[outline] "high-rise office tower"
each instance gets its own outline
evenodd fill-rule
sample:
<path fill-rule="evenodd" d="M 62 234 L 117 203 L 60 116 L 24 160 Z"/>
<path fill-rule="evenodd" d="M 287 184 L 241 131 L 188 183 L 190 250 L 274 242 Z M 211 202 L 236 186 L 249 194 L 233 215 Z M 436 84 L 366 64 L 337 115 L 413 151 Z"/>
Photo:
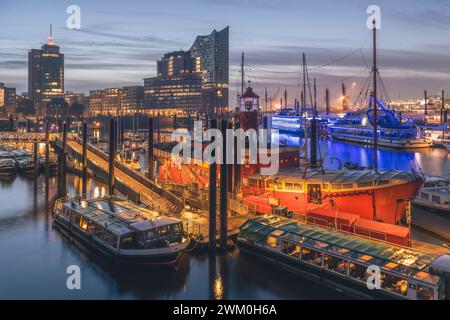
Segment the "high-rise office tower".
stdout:
<path fill-rule="evenodd" d="M 48 38 L 47 43 L 41 46 L 41 49 L 31 49 L 28 53 L 28 93 L 34 105 L 39 116 L 45 116 L 46 105 L 53 98 L 64 98 L 64 55 L 60 52 L 60 48 L 55 43 L 52 36 L 52 29 L 50 25 L 50 34 Z"/>

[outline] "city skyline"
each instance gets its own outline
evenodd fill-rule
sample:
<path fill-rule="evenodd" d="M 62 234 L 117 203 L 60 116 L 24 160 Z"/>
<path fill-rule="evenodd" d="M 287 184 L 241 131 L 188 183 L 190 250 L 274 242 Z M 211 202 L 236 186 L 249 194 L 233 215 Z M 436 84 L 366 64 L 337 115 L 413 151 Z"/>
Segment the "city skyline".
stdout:
<path fill-rule="evenodd" d="M 27 77 L 26 65 L 27 50 L 44 43 L 48 34 L 48 25 L 53 22 L 55 42 L 66 55 L 66 91 L 86 92 L 93 89 L 134 85 L 142 85 L 143 79 L 156 74 L 156 62 L 164 53 L 177 50 L 188 50 L 196 35 L 209 34 L 213 29 L 220 30 L 230 24 L 230 105 L 234 103 L 234 96 L 240 89 L 240 55 L 243 50 L 246 55 L 246 80 L 251 80 L 256 92 L 263 97 L 266 86 L 271 97 L 279 87 L 288 89 L 290 104 L 299 94 L 301 52 L 306 53 L 311 75 L 317 77 L 319 86 L 319 100 L 323 96 L 324 86 L 328 86 L 334 99 L 339 95 L 340 81 L 346 78 L 349 83 L 356 83 L 355 92 L 349 93 L 354 96 L 368 74 L 365 59 L 371 64 L 370 31 L 366 27 L 368 1 L 346 1 L 346 7 L 324 0 L 312 4 L 287 1 L 264 1 L 220 2 L 198 1 L 187 4 L 176 1 L 170 4 L 134 2 L 127 6 L 117 2 L 108 2 L 108 7 L 79 0 L 82 20 L 81 30 L 67 30 L 64 23 L 69 15 L 64 12 L 71 3 L 64 1 L 52 4 L 52 10 L 43 10 L 44 6 L 29 5 L 30 12 L 21 12 L 20 3 L 2 1 L 3 10 L 0 16 L 5 23 L 0 34 L 4 47 L 0 55 L 0 78 L 8 87 L 16 87 L 18 93 L 26 91 Z M 439 11 L 426 8 L 428 2 L 422 1 L 412 4 L 402 0 L 392 4 L 385 1 L 378 1 L 382 15 L 382 29 L 379 33 L 379 49 L 380 71 L 392 98 L 407 97 L 421 98 L 424 89 L 428 89 L 430 95 L 448 88 L 450 78 L 448 45 L 441 41 L 442 34 L 449 31 L 450 26 L 444 10 Z M 23 19 L 29 18 L 32 13 L 40 19 L 28 19 L 25 24 L 13 17 L 20 12 Z M 208 17 L 207 12 L 221 12 L 218 16 Z M 444 6 L 450 6 L 447 1 L 433 0 Z M 316 12 L 313 20 L 307 12 Z M 359 47 L 364 54 L 363 59 Z"/>

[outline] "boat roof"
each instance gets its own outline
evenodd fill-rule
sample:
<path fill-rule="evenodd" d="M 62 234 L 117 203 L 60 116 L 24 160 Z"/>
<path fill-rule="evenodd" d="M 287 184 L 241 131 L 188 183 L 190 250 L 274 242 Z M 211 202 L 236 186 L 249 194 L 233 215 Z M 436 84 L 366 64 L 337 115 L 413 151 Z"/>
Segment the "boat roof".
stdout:
<path fill-rule="evenodd" d="M 162 217 L 154 220 L 145 220 L 136 222 L 132 224 L 131 225 L 131 226 L 139 231 L 146 231 L 157 228 L 162 226 L 167 225 L 175 224 L 179 222 L 179 220 L 171 218 L 166 217 Z"/>
<path fill-rule="evenodd" d="M 135 230 L 144 231 L 165 225 L 177 223 L 180 221 L 174 218 L 160 217 L 156 211 L 149 210 L 131 202 L 116 198 L 101 198 L 97 199 L 91 199 L 79 201 L 70 200 L 65 203 L 66 206 L 79 213 L 88 219 L 102 226 L 104 226 L 110 231 L 119 236 L 134 232 Z"/>
<path fill-rule="evenodd" d="M 378 173 L 372 170 L 332 170 L 310 169 L 288 167 L 286 168 L 281 168 L 277 174 L 269 176 L 264 176 L 259 173 L 252 175 L 252 178 L 268 180 L 292 182 L 307 182 L 330 183 L 336 184 L 357 183 L 371 182 L 371 181 L 402 180 L 408 182 L 414 182 L 417 178 L 414 173 L 397 170 L 378 171 Z"/>
<path fill-rule="evenodd" d="M 298 222 L 277 216 L 266 216 L 248 220 L 252 223 L 249 228 L 250 232 L 265 236 L 269 234 L 273 234 L 294 242 L 305 243 L 337 254 L 346 255 L 354 259 L 378 265 L 382 267 L 392 263 L 396 265 L 389 265 L 400 270 L 399 266 L 403 266 L 401 273 L 406 273 L 411 276 L 415 271 L 421 271 L 428 267 L 431 263 L 437 259 L 439 255 L 431 253 L 426 253 L 416 250 L 352 235 L 343 233 L 317 226 Z"/>

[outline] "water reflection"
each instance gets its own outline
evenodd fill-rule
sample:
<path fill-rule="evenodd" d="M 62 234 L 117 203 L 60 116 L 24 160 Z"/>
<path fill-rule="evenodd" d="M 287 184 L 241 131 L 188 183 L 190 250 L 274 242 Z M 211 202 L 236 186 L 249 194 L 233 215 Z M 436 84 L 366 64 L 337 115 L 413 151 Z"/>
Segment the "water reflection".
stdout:
<path fill-rule="evenodd" d="M 312 290 L 305 283 L 304 279 L 296 278 L 294 286 L 292 277 L 247 260 L 235 250 L 226 254 L 217 254 L 210 260 L 208 254 L 182 254 L 176 269 L 148 267 L 133 267 L 115 263 L 100 256 L 74 239 L 70 239 L 52 227 L 51 202 L 58 196 L 58 177 L 49 177 L 48 195 L 51 203 L 46 203 L 45 188 L 45 177 L 39 176 L 34 182 L 20 175 L 11 180 L 0 180 L 0 202 L 3 206 L 0 210 L 0 259 L 2 263 L 0 275 L 0 298 L 17 299 L 32 299 L 196 299 L 301 299 L 326 297 L 331 296 L 337 298 L 343 295 L 318 286 Z M 82 290 L 67 290 L 66 285 L 67 276 L 66 271 L 67 267 L 74 264 L 80 267 L 82 275 Z M 88 194 L 93 196 L 107 192 L 106 184 L 88 178 L 87 189 Z M 72 195 L 79 195 L 81 191 L 79 177 L 69 174 L 67 178 L 67 192 Z"/>

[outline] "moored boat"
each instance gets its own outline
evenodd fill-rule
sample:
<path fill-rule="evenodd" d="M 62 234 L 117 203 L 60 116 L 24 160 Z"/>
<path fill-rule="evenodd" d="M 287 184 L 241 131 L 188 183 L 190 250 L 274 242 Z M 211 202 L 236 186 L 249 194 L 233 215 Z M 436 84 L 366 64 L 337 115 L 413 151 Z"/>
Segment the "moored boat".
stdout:
<path fill-rule="evenodd" d="M 19 172 L 26 174 L 31 174 L 35 173 L 35 164 L 32 158 L 25 157 L 23 158 L 16 158 L 17 167 Z"/>
<path fill-rule="evenodd" d="M 291 220 L 277 216 L 264 216 L 249 220 L 241 226 L 240 231 L 237 237 L 237 242 L 241 252 L 250 254 L 283 269 L 311 279 L 321 284 L 335 288 L 355 297 L 367 299 L 380 298 L 420 300 L 441 300 L 449 298 L 450 278 L 450 255 L 443 253 L 441 247 L 430 253 L 365 238 Z M 375 284 L 370 268 L 379 270 L 379 287 L 371 290 L 368 285 Z"/>
<path fill-rule="evenodd" d="M 10 158 L 0 158 L 0 176 L 10 176 L 16 174 L 17 170 L 17 168 L 14 159 Z"/>
<path fill-rule="evenodd" d="M 378 145 L 383 147 L 390 148 L 406 149 L 425 148 L 431 147 L 433 143 L 431 140 L 419 138 L 417 129 L 411 125 L 403 124 L 397 117 L 394 111 L 387 109 L 377 100 L 378 108 Z M 349 112 L 344 117 L 337 120 L 332 124 L 328 126 L 328 132 L 331 137 L 335 139 L 350 142 L 366 144 L 370 145 L 374 143 L 374 111 L 370 108 Z M 368 105 L 372 105 L 371 101 Z"/>
<path fill-rule="evenodd" d="M 170 265 L 175 263 L 181 253 L 189 243 L 188 239 L 184 234 L 181 221 L 173 218 L 162 216 L 157 212 L 146 209 L 130 202 L 116 198 L 99 198 L 86 200 L 74 199 L 60 199 L 55 203 L 54 212 L 54 224 L 69 235 L 75 237 L 88 246 L 117 261 L 135 264 L 157 264 Z"/>
<path fill-rule="evenodd" d="M 408 172 L 393 170 L 381 171 L 377 173 L 371 170 L 349 170 L 345 171 L 320 169 L 282 168 L 279 173 L 271 176 L 263 176 L 259 173 L 252 175 L 248 179 L 244 178 L 242 187 L 244 203 L 258 213 L 271 214 L 274 206 L 286 206 L 291 212 L 305 214 L 308 210 L 328 205 L 332 205 L 345 212 L 359 215 L 363 218 L 394 224 L 398 223 L 403 219 L 408 202 L 413 200 L 423 183 L 423 178 L 413 172 Z"/>

